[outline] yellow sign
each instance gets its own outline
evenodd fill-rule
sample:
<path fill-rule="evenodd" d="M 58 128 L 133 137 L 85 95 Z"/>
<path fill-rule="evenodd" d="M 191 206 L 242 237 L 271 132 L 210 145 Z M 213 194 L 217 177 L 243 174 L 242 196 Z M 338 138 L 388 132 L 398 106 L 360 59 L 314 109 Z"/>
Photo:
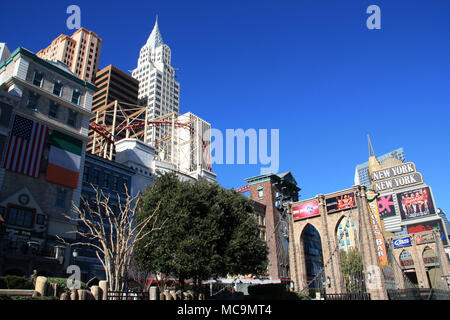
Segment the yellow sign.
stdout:
<path fill-rule="evenodd" d="M 379 258 L 380 262 L 380 266 L 382 267 L 386 266 L 388 262 L 387 259 L 387 253 L 383 235 L 383 232 L 381 228 L 381 222 L 379 214 L 377 200 L 375 199 L 368 202 L 370 219 L 372 227 L 373 232 L 375 236 L 377 254 Z"/>

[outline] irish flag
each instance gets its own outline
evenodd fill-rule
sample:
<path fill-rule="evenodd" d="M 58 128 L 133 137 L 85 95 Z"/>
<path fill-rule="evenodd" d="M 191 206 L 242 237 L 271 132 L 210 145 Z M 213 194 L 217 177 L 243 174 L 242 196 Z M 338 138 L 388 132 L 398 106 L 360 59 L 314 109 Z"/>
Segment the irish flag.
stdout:
<path fill-rule="evenodd" d="M 46 176 L 46 180 L 50 182 L 71 188 L 76 189 L 78 185 L 78 181 L 80 166 L 82 146 L 82 141 L 62 133 L 54 130 L 50 137 L 50 150 Z"/>

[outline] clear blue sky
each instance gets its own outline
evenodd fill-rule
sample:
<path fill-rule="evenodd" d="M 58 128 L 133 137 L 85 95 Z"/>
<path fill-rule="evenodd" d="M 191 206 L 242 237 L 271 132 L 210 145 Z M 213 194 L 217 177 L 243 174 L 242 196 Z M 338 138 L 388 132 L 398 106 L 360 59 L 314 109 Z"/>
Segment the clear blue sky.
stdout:
<path fill-rule="evenodd" d="M 100 1 L 9 1 L 2 4 L 1 41 L 5 41 L 12 51 L 20 45 L 34 52 L 45 47 L 60 34 L 73 34 L 66 26 L 66 8 L 71 4 L 80 5 L 82 26 L 97 33 L 103 40 L 99 68 L 112 64 L 124 70 L 132 70 L 136 65 L 139 51 L 151 32 L 157 13 L 164 42 L 172 49 L 172 65 L 179 68 L 178 79 L 181 85 L 181 112 L 191 111 L 221 130 L 239 128 L 280 129 L 280 172 L 291 171 L 302 189 L 301 199 L 352 187 L 355 165 L 367 161 L 368 153 L 366 134 L 370 134 L 376 154 L 380 155 L 402 146 L 408 161 L 413 161 L 433 190 L 437 206 L 450 213 L 450 151 L 449 147 L 450 129 L 450 0 L 345 1 L 326 0 L 290 1 L 210 1 L 138 1 L 130 0 L 111 3 Z M 214 165 L 219 181 L 226 188 L 245 186 L 244 178 L 259 175 L 260 165 Z M 373 3 L 381 7 L 381 30 L 367 30 L 366 25 L 366 8 Z"/>

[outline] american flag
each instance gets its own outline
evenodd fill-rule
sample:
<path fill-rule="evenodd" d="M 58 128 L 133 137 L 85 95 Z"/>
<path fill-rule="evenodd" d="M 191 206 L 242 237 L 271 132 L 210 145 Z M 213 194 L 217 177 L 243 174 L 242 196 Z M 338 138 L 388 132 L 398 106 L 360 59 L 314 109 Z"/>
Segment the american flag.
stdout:
<path fill-rule="evenodd" d="M 11 132 L 6 156 L 3 167 L 9 170 L 35 177 L 39 177 L 40 171 L 40 166 L 46 140 L 48 129 L 48 127 L 42 124 L 37 123 L 31 120 L 18 115 L 15 115 L 13 126 Z"/>

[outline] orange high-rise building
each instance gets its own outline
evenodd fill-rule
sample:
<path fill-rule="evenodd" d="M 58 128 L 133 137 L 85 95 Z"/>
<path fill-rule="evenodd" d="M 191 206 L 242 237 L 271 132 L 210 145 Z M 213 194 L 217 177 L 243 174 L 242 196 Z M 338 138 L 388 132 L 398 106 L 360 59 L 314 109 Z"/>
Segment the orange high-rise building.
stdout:
<path fill-rule="evenodd" d="M 81 79 L 93 83 L 97 72 L 102 42 L 102 39 L 95 33 L 84 28 L 80 28 L 71 36 L 69 36 L 62 34 L 52 41 L 48 47 L 39 51 L 36 56 L 45 59 L 55 61 L 57 60 L 62 62 L 68 66 L 72 72 L 76 74 Z"/>

